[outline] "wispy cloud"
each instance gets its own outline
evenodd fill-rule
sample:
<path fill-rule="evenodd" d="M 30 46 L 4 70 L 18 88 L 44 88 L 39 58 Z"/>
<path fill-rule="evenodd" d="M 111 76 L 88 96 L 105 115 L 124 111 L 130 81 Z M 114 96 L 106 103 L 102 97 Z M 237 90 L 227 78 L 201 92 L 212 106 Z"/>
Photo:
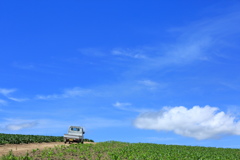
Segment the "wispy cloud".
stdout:
<path fill-rule="evenodd" d="M 235 82 L 220 82 L 220 84 L 230 89 L 238 91 L 240 90 L 240 86 L 238 82 L 239 81 Z"/>
<path fill-rule="evenodd" d="M 0 105 L 6 105 L 8 103 L 4 100 L 0 99 Z"/>
<path fill-rule="evenodd" d="M 148 57 L 144 54 L 143 55 L 144 51 L 141 49 L 114 49 L 110 52 L 114 55 L 119 56 L 125 56 L 138 59 L 144 59 Z"/>
<path fill-rule="evenodd" d="M 0 90 L 0 94 L 1 94 L 7 98 L 9 100 L 11 100 L 17 102 L 22 102 L 28 100 L 27 98 L 17 98 L 10 95 L 15 92 L 16 92 L 16 89 L 7 89 L 1 88 Z M 6 104 L 8 102 L 5 100 L 0 100 L 0 105 L 2 103 Z"/>
<path fill-rule="evenodd" d="M 37 123 L 35 122 L 31 122 L 29 123 L 25 123 L 11 124 L 7 125 L 6 128 L 8 130 L 19 130 L 27 128 L 31 128 L 37 125 Z"/>
<path fill-rule="evenodd" d="M 29 128 L 30 128 L 34 127 L 38 125 L 37 121 L 33 120 L 16 119 L 15 119 L 5 119 L 5 122 L 1 124 L 1 126 L 0 130 L 7 131 L 15 131 L 24 129 Z"/>
<path fill-rule="evenodd" d="M 26 98 L 20 98 L 8 97 L 8 99 L 9 99 L 16 102 L 23 102 L 29 100 Z"/>
<path fill-rule="evenodd" d="M 113 106 L 119 109 L 124 110 L 131 110 L 129 107 L 133 105 L 130 103 L 123 103 L 117 102 L 113 104 Z"/>
<path fill-rule="evenodd" d="M 106 55 L 104 51 L 100 49 L 94 48 L 81 48 L 83 49 L 78 49 L 79 52 L 84 55 L 91 56 L 100 56 L 101 57 Z"/>
<path fill-rule="evenodd" d="M 138 81 L 138 83 L 143 85 L 149 88 L 150 89 L 156 89 L 159 85 L 159 83 L 149 80 L 140 80 L 142 81 Z"/>
<path fill-rule="evenodd" d="M 125 111 L 136 112 L 140 112 L 140 113 L 144 112 L 149 111 L 149 109 L 145 109 L 137 108 L 133 107 L 131 103 L 130 103 L 117 102 L 113 104 L 114 107 L 121 110 Z"/>
<path fill-rule="evenodd" d="M 218 112 L 219 108 L 207 106 L 203 107 L 195 106 L 190 109 L 185 108 L 187 107 L 179 106 L 181 107 L 165 108 L 158 112 L 149 112 L 139 115 L 134 122 L 135 127 L 142 129 L 150 129 L 160 131 L 172 131 L 177 134 L 188 137 L 192 137 L 200 140 L 214 138 L 219 138 L 226 135 L 240 135 L 240 122 L 236 120 L 237 118 L 227 114 L 222 111 Z"/>
<path fill-rule="evenodd" d="M 7 96 L 11 93 L 15 92 L 17 90 L 15 89 L 8 89 L 0 88 L 0 94 L 5 95 L 3 96 Z"/>
<path fill-rule="evenodd" d="M 208 60 L 212 55 L 216 55 L 217 51 L 216 48 L 221 49 L 225 47 L 229 47 L 229 42 L 234 44 L 234 37 L 240 33 L 240 29 L 236 27 L 240 24 L 240 11 L 233 11 L 233 12 L 217 17 L 196 21 L 190 25 L 175 29 L 171 30 L 171 33 L 178 33 L 177 42 L 171 46 L 167 46 L 171 49 L 166 49 L 168 57 L 166 57 L 169 62 L 178 63 L 185 63 L 190 62 L 194 60 Z"/>
<path fill-rule="evenodd" d="M 79 87 L 74 87 L 76 88 L 68 89 L 64 90 L 62 94 L 58 94 L 44 95 L 38 95 L 37 94 L 36 99 L 48 100 L 46 99 L 53 99 L 66 98 L 70 98 L 74 97 L 83 96 L 90 93 L 91 91 L 92 90 L 77 88 Z"/>
<path fill-rule="evenodd" d="M 107 118 L 99 117 L 84 116 L 86 117 L 77 118 L 73 118 L 70 120 L 54 119 L 16 119 L 12 118 L 6 119 L 0 122 L 0 131 L 19 131 L 21 130 L 22 132 L 29 131 L 30 128 L 34 128 L 27 134 L 32 134 L 36 132 L 38 134 L 45 134 L 51 135 L 57 131 L 55 130 L 59 130 L 57 132 L 61 131 L 64 132 L 62 133 L 67 132 L 68 127 L 72 125 L 77 125 L 82 124 L 80 125 L 86 129 L 84 130 L 103 128 L 104 128 L 130 126 L 129 120 L 123 120 Z"/>
<path fill-rule="evenodd" d="M 240 33 L 240 29 L 236 27 L 240 25 L 240 12 L 233 12 L 223 16 L 221 16 L 209 19 L 204 19 L 196 21 L 192 24 L 176 28 L 172 28 L 162 34 L 168 34 L 172 36 L 173 41 L 155 43 L 154 45 L 143 46 L 128 48 L 121 47 L 110 50 L 110 54 L 123 58 L 131 58 L 131 65 L 127 65 L 129 69 L 125 71 L 131 75 L 136 75 L 153 71 L 161 70 L 166 67 L 180 66 L 185 65 L 193 64 L 199 61 L 211 61 L 213 57 L 217 56 L 219 52 L 222 54 L 221 52 L 223 48 L 227 48 L 231 45 L 236 45 L 236 36 Z M 89 55 L 94 55 L 98 53 L 97 55 L 101 55 L 104 53 L 109 56 L 109 52 L 102 52 L 95 49 L 87 49 L 89 50 L 83 51 Z M 126 66 L 126 63 L 120 65 Z"/>
<path fill-rule="evenodd" d="M 32 70 L 36 68 L 35 67 L 33 64 L 22 64 L 15 62 L 11 65 L 13 65 L 13 67 L 20 69 L 28 70 Z"/>
<path fill-rule="evenodd" d="M 153 71 L 161 70 L 166 67 L 169 67 L 189 65 L 199 61 L 206 61 L 210 62 L 213 58 L 217 57 L 219 53 L 223 54 L 222 49 L 237 46 L 236 36 L 240 33 L 240 28 L 236 27 L 240 25 L 240 13 L 238 10 L 237 12 L 233 12 L 226 15 L 212 18 L 199 20 L 189 25 L 176 28 L 169 29 L 168 32 L 174 40 L 174 41 L 163 43 L 165 42 L 154 45 L 145 46 L 134 48 L 120 48 L 112 50 L 112 54 L 119 56 L 126 56 L 134 58 L 141 58 L 142 60 L 133 67 L 128 70 L 129 75 L 133 75 L 147 73 Z"/>

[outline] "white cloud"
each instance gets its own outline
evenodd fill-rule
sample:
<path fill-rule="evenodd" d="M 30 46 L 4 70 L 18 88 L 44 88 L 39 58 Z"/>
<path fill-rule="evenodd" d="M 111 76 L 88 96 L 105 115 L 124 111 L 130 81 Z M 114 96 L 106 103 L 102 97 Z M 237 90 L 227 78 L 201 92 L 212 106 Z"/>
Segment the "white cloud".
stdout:
<path fill-rule="evenodd" d="M 142 129 L 150 129 L 160 131 L 172 131 L 175 133 L 183 136 L 195 138 L 199 140 L 215 138 L 219 138 L 225 135 L 240 135 L 240 122 L 238 122 L 236 117 L 233 117 L 227 114 L 222 111 L 218 111 L 218 108 L 214 107 L 207 106 L 203 107 L 195 106 L 191 109 L 187 109 L 186 107 L 181 106 L 179 107 L 169 108 L 165 108 L 158 112 L 150 112 L 139 115 L 134 122 L 135 127 Z"/>
<path fill-rule="evenodd" d="M 91 92 L 91 90 L 83 89 L 76 87 L 75 88 L 63 90 L 65 91 L 61 94 L 44 95 L 38 95 L 37 94 L 36 99 L 40 99 L 44 100 L 51 99 L 66 98 L 76 97 L 81 96 L 83 96 Z"/>
<path fill-rule="evenodd" d="M 14 89 L 6 89 L 0 88 L 0 94 L 5 95 L 3 96 L 7 96 L 11 93 L 17 91 Z"/>

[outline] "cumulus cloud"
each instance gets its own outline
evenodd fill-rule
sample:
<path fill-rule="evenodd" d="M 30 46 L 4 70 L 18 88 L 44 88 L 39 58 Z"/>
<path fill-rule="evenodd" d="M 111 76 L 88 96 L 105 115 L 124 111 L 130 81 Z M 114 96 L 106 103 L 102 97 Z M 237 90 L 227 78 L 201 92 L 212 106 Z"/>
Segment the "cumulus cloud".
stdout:
<path fill-rule="evenodd" d="M 91 92 L 91 90 L 83 89 L 76 87 L 75 88 L 63 90 L 65 91 L 61 94 L 57 94 L 45 95 L 38 95 L 37 94 L 36 99 L 40 99 L 44 100 L 51 99 L 66 98 L 76 97 L 78 96 L 82 96 Z"/>
<path fill-rule="evenodd" d="M 147 112 L 140 115 L 136 118 L 134 122 L 134 126 L 141 129 L 148 129 L 160 131 L 172 131 L 177 134 L 188 137 L 191 137 L 199 140 L 215 138 L 219 138 L 226 135 L 240 135 L 240 123 L 237 118 L 223 112 L 224 111 L 219 111 L 219 109 L 215 107 L 208 106 L 202 107 L 196 106 L 192 107 L 194 108 L 188 109 L 186 107 L 181 106 L 177 107 L 169 108 L 166 107 L 161 110 L 157 112 Z"/>

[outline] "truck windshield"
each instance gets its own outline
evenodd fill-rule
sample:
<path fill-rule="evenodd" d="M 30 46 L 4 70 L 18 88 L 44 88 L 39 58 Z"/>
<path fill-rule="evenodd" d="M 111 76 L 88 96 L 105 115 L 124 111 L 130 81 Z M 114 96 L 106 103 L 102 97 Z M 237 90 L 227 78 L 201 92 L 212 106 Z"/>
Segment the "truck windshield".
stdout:
<path fill-rule="evenodd" d="M 71 128 L 72 131 L 80 131 L 80 128 Z"/>

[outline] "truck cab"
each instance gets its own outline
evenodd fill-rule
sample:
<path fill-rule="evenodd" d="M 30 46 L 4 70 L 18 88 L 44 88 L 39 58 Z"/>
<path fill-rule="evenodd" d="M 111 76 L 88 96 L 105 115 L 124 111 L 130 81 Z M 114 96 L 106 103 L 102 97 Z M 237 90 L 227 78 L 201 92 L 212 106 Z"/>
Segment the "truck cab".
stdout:
<path fill-rule="evenodd" d="M 70 126 L 68 130 L 68 134 L 64 134 L 64 143 L 68 143 L 66 142 L 73 143 L 71 142 L 83 143 L 84 141 L 84 135 L 85 133 L 83 127 L 77 126 Z"/>

